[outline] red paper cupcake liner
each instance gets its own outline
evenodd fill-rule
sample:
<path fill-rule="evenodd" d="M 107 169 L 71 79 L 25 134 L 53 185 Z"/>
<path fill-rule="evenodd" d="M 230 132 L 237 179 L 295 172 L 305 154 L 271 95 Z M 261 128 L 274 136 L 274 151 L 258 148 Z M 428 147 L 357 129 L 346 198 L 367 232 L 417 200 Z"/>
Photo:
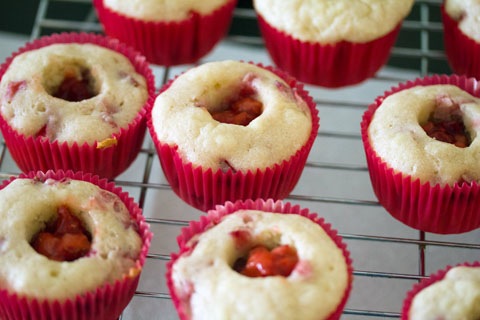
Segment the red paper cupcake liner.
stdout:
<path fill-rule="evenodd" d="M 58 43 L 91 43 L 107 48 L 122 54 L 130 60 L 138 73 L 145 76 L 149 98 L 137 115 L 126 128 L 122 128 L 119 132 L 113 135 L 117 143 L 111 146 L 103 148 L 97 148 L 97 144 L 77 143 L 70 144 L 66 142 L 50 141 L 45 137 L 40 136 L 36 137 L 23 135 L 14 130 L 4 118 L 0 116 L 0 127 L 6 144 L 14 161 L 23 172 L 55 170 L 68 170 L 88 172 L 109 179 L 113 179 L 128 168 L 135 159 L 140 151 L 146 132 L 146 121 L 145 116 L 152 106 L 155 93 L 154 77 L 147 60 L 137 52 L 115 39 L 87 33 L 63 33 L 43 37 L 30 42 L 9 57 L 0 67 L 0 80 L 15 57 L 22 53 Z"/>
<path fill-rule="evenodd" d="M 480 88 L 476 79 L 453 75 L 434 75 L 400 84 L 376 99 L 368 108 L 363 116 L 361 124 L 361 133 L 367 161 L 372 187 L 379 202 L 394 218 L 415 229 L 428 232 L 443 234 L 451 234 L 467 232 L 480 227 L 480 187 L 477 182 L 458 184 L 451 186 L 432 185 L 428 182 L 422 184 L 419 180 L 395 171 L 376 154 L 371 145 L 368 135 L 368 128 L 375 112 L 386 97 L 400 91 L 419 85 L 452 84 L 477 97 L 480 97 Z"/>
<path fill-rule="evenodd" d="M 459 27 L 459 22 L 450 17 L 446 11 L 443 4 L 441 8 L 443 27 L 444 50 L 449 64 L 454 73 L 471 77 L 480 78 L 480 59 L 477 58 L 480 56 L 480 43 L 478 43 L 473 39 L 463 33 Z"/>
<path fill-rule="evenodd" d="M 312 119 L 312 131 L 304 146 L 288 159 L 263 170 L 235 171 L 229 170 L 225 172 L 221 170 L 213 171 L 212 169 L 195 166 L 190 162 L 184 161 L 178 151 L 178 147 L 164 143 L 156 137 L 151 118 L 146 121 L 166 178 L 175 193 L 184 201 L 199 210 L 204 211 L 212 209 L 218 204 L 222 204 L 228 201 L 262 198 L 264 199 L 271 198 L 278 200 L 287 197 L 296 185 L 301 175 L 310 151 L 319 130 L 319 117 L 315 102 L 297 81 L 283 72 L 271 67 L 266 67 L 259 64 L 257 65 L 276 74 L 280 77 L 303 98 L 309 107 Z M 161 93 L 173 83 L 174 78 L 162 88 Z"/>
<path fill-rule="evenodd" d="M 171 259 L 167 264 L 167 269 L 166 273 L 167 285 L 174 305 L 181 320 L 190 320 L 185 311 L 186 306 L 182 304 L 181 299 L 177 296 L 172 277 L 172 269 L 177 259 L 193 250 L 195 243 L 188 242 L 197 235 L 201 234 L 220 222 L 226 216 L 240 210 L 257 210 L 271 212 L 281 214 L 298 214 L 318 224 L 335 243 L 338 248 L 342 251 L 347 266 L 348 274 L 348 284 L 343 296 L 337 308 L 326 320 L 333 320 L 340 319 L 341 315 L 349 297 L 352 288 L 353 278 L 353 271 L 352 260 L 346 245 L 336 231 L 322 218 L 315 213 L 311 213 L 309 209 L 300 207 L 289 202 L 284 202 L 280 200 L 267 199 L 267 200 L 260 199 L 254 200 L 239 200 L 235 202 L 227 202 L 223 205 L 218 205 L 214 210 L 210 210 L 207 214 L 200 217 L 200 220 L 190 222 L 188 227 L 183 228 L 177 238 L 177 242 L 179 246 L 179 253 L 171 253 Z"/>
<path fill-rule="evenodd" d="M 193 12 L 186 20 L 165 22 L 159 21 L 143 21 L 139 19 L 126 16 L 109 8 L 104 5 L 104 0 L 93 0 L 100 21 L 106 34 L 132 46 L 145 55 L 150 62 L 158 65 L 171 66 L 196 62 L 211 51 L 215 46 L 226 34 L 230 25 L 237 0 L 232 0 L 209 14 L 203 15 Z"/>
<path fill-rule="evenodd" d="M 18 179 L 22 178 L 33 179 L 40 181 L 51 179 L 61 181 L 67 179 L 79 180 L 89 182 L 117 195 L 126 206 L 130 213 L 132 219 L 136 221 L 143 245 L 135 267 L 139 273 L 127 275 L 111 284 L 106 284 L 94 290 L 80 294 L 73 298 L 68 298 L 64 300 L 51 300 L 28 297 L 0 288 L 0 318 L 12 320 L 108 320 L 117 319 L 131 300 L 135 292 L 148 251 L 152 237 L 151 233 L 140 208 L 128 194 L 111 182 L 94 175 L 62 170 L 58 171 L 34 172 L 19 175 Z M 9 180 L 4 181 L 0 188 L 4 188 L 17 178 L 13 177 Z"/>
<path fill-rule="evenodd" d="M 438 271 L 434 273 L 427 278 L 423 278 L 419 283 L 415 284 L 409 292 L 408 291 L 404 300 L 401 315 L 401 320 L 409 320 L 409 313 L 413 299 L 419 292 L 431 285 L 439 281 L 443 280 L 446 274 L 449 270 L 453 268 L 453 266 L 447 266 L 446 268 Z M 455 267 L 459 266 L 476 267 L 480 267 L 480 261 L 474 262 L 467 262 L 456 265 Z"/>
<path fill-rule="evenodd" d="M 354 85 L 374 76 L 379 69 L 387 62 L 392 48 L 396 40 L 401 27 L 401 24 L 387 34 L 377 39 L 364 43 L 355 43 L 344 41 L 333 44 L 324 45 L 317 43 L 300 41 L 270 25 L 261 15 L 257 14 L 260 30 L 267 50 L 274 63 L 280 68 L 286 71 L 299 80 L 306 83 L 331 88 L 335 88 Z"/>

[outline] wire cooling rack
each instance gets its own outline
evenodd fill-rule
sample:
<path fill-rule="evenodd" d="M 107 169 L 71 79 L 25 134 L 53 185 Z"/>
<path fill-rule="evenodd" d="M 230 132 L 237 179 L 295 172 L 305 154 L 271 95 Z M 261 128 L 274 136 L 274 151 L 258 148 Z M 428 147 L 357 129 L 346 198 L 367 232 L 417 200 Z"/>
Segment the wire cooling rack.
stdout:
<path fill-rule="evenodd" d="M 325 218 L 345 239 L 354 261 L 354 280 L 353 289 L 342 319 L 399 318 L 403 300 L 407 292 L 418 281 L 439 269 L 462 262 L 479 260 L 480 246 L 480 231 L 475 231 L 459 235 L 442 236 L 416 231 L 395 220 L 378 204 L 371 188 L 360 136 L 360 123 L 362 114 L 370 103 L 385 91 L 401 82 L 429 74 L 450 72 L 444 56 L 442 38 L 442 26 L 439 13 L 441 0 L 417 0 L 411 13 L 404 22 L 388 65 L 373 78 L 359 85 L 335 90 L 329 90 L 311 86 L 305 86 L 316 101 L 321 117 L 319 133 L 299 183 L 287 200 L 305 207 Z M 189 220 L 197 220 L 201 213 L 185 204 L 174 194 L 163 176 L 152 142 L 147 134 L 141 153 L 129 169 L 114 181 L 130 193 L 140 205 L 155 235 L 137 291 L 132 301 L 122 315 L 122 319 L 177 319 L 164 279 L 165 267 L 170 253 L 177 250 L 176 238 L 181 227 L 187 225 Z M 235 13 L 230 33 L 203 61 L 230 59 L 246 60 L 271 64 L 258 31 L 255 14 L 249 1 L 240 1 Z M 69 31 L 102 32 L 90 0 L 41 0 L 32 32 L 32 39 L 51 32 Z M 0 177 L 5 178 L 20 173 L 2 142 L 0 158 Z M 190 66 L 171 68 L 153 66 L 157 87 Z"/>

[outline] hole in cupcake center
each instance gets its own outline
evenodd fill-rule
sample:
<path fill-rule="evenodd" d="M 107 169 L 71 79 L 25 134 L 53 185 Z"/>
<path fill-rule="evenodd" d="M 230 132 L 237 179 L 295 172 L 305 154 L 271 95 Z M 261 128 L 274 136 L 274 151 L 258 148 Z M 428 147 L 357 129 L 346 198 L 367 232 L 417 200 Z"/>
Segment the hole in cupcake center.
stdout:
<path fill-rule="evenodd" d="M 259 245 L 252 248 L 248 253 L 246 257 L 241 257 L 236 260 L 234 264 L 233 269 L 243 275 L 250 277 L 262 277 L 275 276 L 277 275 L 287 277 L 289 276 L 299 261 L 296 249 L 288 245 L 281 245 L 276 247 L 271 250 L 263 245 Z"/>
<path fill-rule="evenodd" d="M 452 144 L 458 147 L 463 148 L 467 147 L 471 144 L 472 140 L 470 135 L 466 128 L 460 108 L 458 104 L 449 99 L 449 104 L 447 105 L 437 102 L 437 105 L 434 110 L 429 116 L 428 120 L 424 123 L 421 126 L 428 136 L 436 140 Z"/>
<path fill-rule="evenodd" d="M 97 95 L 99 92 L 96 80 L 93 76 L 90 69 L 82 63 L 78 62 L 70 62 L 61 67 L 57 67 L 47 68 L 44 75 L 45 87 L 48 93 L 53 96 L 67 101 L 76 102 L 91 98 Z"/>
<path fill-rule="evenodd" d="M 224 123 L 246 126 L 252 121 L 256 118 L 262 114 L 263 108 L 263 104 L 259 101 L 253 97 L 252 89 L 248 90 L 244 89 L 240 93 L 237 98 L 232 101 L 225 103 L 226 107 L 216 111 L 210 111 L 213 118 L 218 121 Z"/>
<path fill-rule="evenodd" d="M 72 261 L 84 256 L 90 251 L 91 243 L 91 237 L 87 230 L 82 226 L 82 222 L 74 215 L 70 211 L 66 206 L 60 206 L 57 211 L 57 218 L 46 226 L 47 227 L 34 236 L 31 245 L 37 252 L 52 260 L 59 261 Z"/>

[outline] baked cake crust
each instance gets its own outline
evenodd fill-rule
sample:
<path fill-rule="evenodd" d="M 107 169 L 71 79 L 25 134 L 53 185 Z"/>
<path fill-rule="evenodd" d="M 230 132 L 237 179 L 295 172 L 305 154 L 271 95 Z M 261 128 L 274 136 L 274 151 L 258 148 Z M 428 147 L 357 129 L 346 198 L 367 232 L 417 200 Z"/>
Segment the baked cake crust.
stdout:
<path fill-rule="evenodd" d="M 380 106 L 375 112 L 368 128 L 368 138 L 372 147 L 378 156 L 391 168 L 406 175 L 410 175 L 415 179 L 419 178 L 422 183 L 429 182 L 433 184 L 452 185 L 457 182 L 466 181 L 480 181 L 480 170 L 478 164 L 480 153 L 480 142 L 477 138 L 480 133 L 480 100 L 454 85 L 431 85 L 429 86 L 418 86 L 400 91 L 389 96 L 383 100 Z M 421 126 L 428 118 L 440 101 L 446 105 L 458 106 L 466 129 L 472 139 L 471 144 L 463 149 L 452 144 L 440 141 L 430 137 Z"/>
<path fill-rule="evenodd" d="M 318 224 L 297 214 L 278 214 L 256 210 L 239 210 L 224 217 L 219 223 L 191 239 L 186 246 L 194 249 L 180 256 L 173 266 L 172 277 L 178 297 L 188 305 L 193 319 L 304 319 L 325 319 L 337 309 L 348 287 L 348 268 L 342 251 Z M 232 268 L 236 259 L 244 255 L 253 245 L 263 245 L 270 248 L 281 245 L 288 245 L 296 249 L 299 260 L 289 277 L 275 276 L 252 278 L 240 274 Z M 234 236 L 241 233 L 249 235 L 250 245 L 242 245 L 242 238 Z M 212 308 L 212 300 L 216 304 Z"/>
<path fill-rule="evenodd" d="M 27 51 L 15 57 L 0 81 L 0 92 L 1 114 L 14 130 L 26 136 L 44 135 L 52 141 L 75 143 L 92 143 L 105 140 L 128 125 L 138 114 L 149 98 L 144 77 L 137 73 L 128 59 L 118 52 L 92 44 L 53 44 L 39 49 Z M 70 101 L 56 97 L 52 93 L 62 82 L 67 74 L 79 74 L 87 72 L 92 90 L 96 92 L 92 97 L 78 101 Z"/>
<path fill-rule="evenodd" d="M 414 0 L 337 0 L 333 1 L 327 0 L 254 0 L 255 9 L 269 24 L 299 40 L 307 42 L 334 43 L 341 41 L 359 42 L 364 43 L 382 37 L 394 29 L 409 13 L 413 5 Z"/>
<path fill-rule="evenodd" d="M 136 262 L 140 254 L 142 243 L 137 226 L 131 218 L 127 208 L 117 196 L 88 182 L 67 179 L 62 181 L 48 179 L 44 182 L 31 179 L 18 179 L 14 180 L 0 191 L 0 217 L 2 221 L 0 228 L 0 287 L 19 294 L 42 299 L 66 299 L 93 290 L 107 283 L 112 283 L 130 274 L 135 277 L 139 271 Z M 91 250 L 87 255 L 70 262 L 63 262 L 51 260 L 35 251 L 30 243 L 33 237 L 55 218 L 59 206 L 67 206 L 71 212 L 81 220 L 92 238 Z"/>
<path fill-rule="evenodd" d="M 212 12 L 229 2 L 231 0 L 204 0 L 200 1 L 196 0 L 181 0 L 183 1 L 173 0 L 104 0 L 105 6 L 116 11 L 128 16 L 147 21 L 178 21 L 186 19 L 194 12 L 204 15 Z"/>
<path fill-rule="evenodd" d="M 157 97 L 152 112 L 152 122 L 156 136 L 160 142 L 178 146 L 178 151 L 185 160 L 191 162 L 195 165 L 214 169 L 225 169 L 225 164 L 237 171 L 246 171 L 250 169 L 263 169 L 288 159 L 298 151 L 309 139 L 312 128 L 312 118 L 307 103 L 279 77 L 267 70 L 249 63 L 233 61 L 222 61 L 203 64 L 190 70 L 173 80 L 170 86 Z M 246 126 L 223 123 L 214 119 L 210 112 L 219 111 L 242 91 L 252 91 L 251 97 L 263 103 L 263 112 Z"/>
<path fill-rule="evenodd" d="M 444 3 L 446 13 L 455 20 L 459 22 L 459 28 L 464 34 L 478 42 L 480 42 L 480 24 L 478 18 L 480 15 L 480 1 L 476 0 L 446 0 Z"/>
<path fill-rule="evenodd" d="M 410 320 L 460 319 L 478 319 L 480 316 L 480 267 L 460 266 L 449 269 L 444 278 L 428 286 L 415 295 L 410 306 L 409 315 Z"/>

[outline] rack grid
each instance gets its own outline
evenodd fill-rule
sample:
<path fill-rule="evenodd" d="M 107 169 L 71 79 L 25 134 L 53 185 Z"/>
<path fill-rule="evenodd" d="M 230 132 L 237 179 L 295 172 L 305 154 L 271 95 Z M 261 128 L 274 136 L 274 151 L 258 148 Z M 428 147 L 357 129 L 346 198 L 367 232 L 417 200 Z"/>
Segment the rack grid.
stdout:
<path fill-rule="evenodd" d="M 411 13 L 404 22 L 397 42 L 392 51 L 389 63 L 375 77 L 355 86 L 332 90 L 306 85 L 307 89 L 314 98 L 320 113 L 320 130 L 302 176 L 296 188 L 286 200 L 306 207 L 324 217 L 345 240 L 354 260 L 354 281 L 352 293 L 342 319 L 399 318 L 403 299 L 414 283 L 445 266 L 478 259 L 480 251 L 480 234 L 479 230 L 459 235 L 435 235 L 414 230 L 393 219 L 378 203 L 371 188 L 360 137 L 360 121 L 363 113 L 374 98 L 398 83 L 433 73 L 450 73 L 442 47 L 442 27 L 439 11 L 442 0 L 417 0 Z M 190 207 L 177 198 L 164 178 L 152 143 L 147 134 L 143 147 L 137 159 L 127 171 L 116 179 L 115 183 L 130 193 L 140 205 L 155 234 L 138 289 L 132 301 L 120 319 L 177 319 L 164 279 L 165 265 L 169 258 L 169 254 L 177 249 L 175 239 L 181 227 L 187 225 L 190 220 L 197 220 L 201 213 Z M 90 0 L 41 0 L 31 35 L 31 39 L 54 32 L 67 31 L 103 32 Z M 271 64 L 257 29 L 255 12 L 248 5 L 238 7 L 235 11 L 230 34 L 201 62 L 224 59 L 239 59 Z M 0 146 L 0 179 L 6 179 L 19 173 L 3 142 Z M 169 68 L 152 66 L 158 89 L 169 79 L 191 66 Z M 243 33 L 245 26 L 254 32 Z"/>

